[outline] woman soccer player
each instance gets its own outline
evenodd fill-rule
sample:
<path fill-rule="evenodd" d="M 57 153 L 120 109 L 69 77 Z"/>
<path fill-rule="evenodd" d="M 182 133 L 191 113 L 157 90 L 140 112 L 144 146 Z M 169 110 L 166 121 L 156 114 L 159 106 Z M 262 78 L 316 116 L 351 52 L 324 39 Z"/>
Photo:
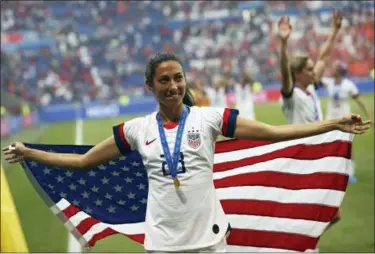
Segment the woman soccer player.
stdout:
<path fill-rule="evenodd" d="M 289 60 L 287 51 L 288 43 L 288 39 L 292 31 L 292 27 L 289 21 L 289 18 L 282 17 L 279 22 L 279 34 L 281 41 L 281 53 L 280 66 L 282 78 L 281 91 L 281 103 L 282 109 L 289 123 L 309 123 L 323 120 L 320 101 L 315 91 L 314 84 L 319 82 L 323 74 L 326 67 L 326 63 L 335 39 L 341 26 L 342 17 L 340 12 L 333 10 L 332 25 L 332 30 L 326 43 L 323 47 L 315 65 L 311 58 L 307 56 L 294 56 L 289 64 Z"/>
<path fill-rule="evenodd" d="M 216 107 L 226 107 L 225 96 L 225 90 L 222 84 L 223 83 L 223 79 L 219 76 L 215 76 L 213 80 L 213 87 L 206 87 L 206 91 L 210 99 L 211 105 L 211 106 Z"/>
<path fill-rule="evenodd" d="M 336 62 L 333 67 L 333 77 L 322 77 L 321 84 L 327 89 L 327 93 L 328 97 L 326 119 L 332 119 L 340 117 L 349 114 L 351 110 L 349 102 L 350 98 L 354 99 L 362 110 L 368 119 L 371 119 L 368 108 L 360 96 L 359 91 L 357 87 L 354 82 L 347 78 L 347 67 L 342 63 Z M 354 183 L 358 180 L 355 176 L 355 173 L 354 160 L 349 174 L 349 183 Z"/>
<path fill-rule="evenodd" d="M 332 29 L 328 39 L 321 51 L 316 63 L 308 56 L 294 56 L 290 64 L 287 51 L 289 37 L 292 31 L 292 27 L 289 18 L 282 17 L 279 22 L 279 34 L 281 41 L 281 52 L 280 67 L 282 79 L 281 86 L 281 106 L 284 114 L 290 124 L 301 123 L 309 123 L 321 121 L 323 119 L 320 101 L 315 91 L 318 85 L 313 85 L 320 82 L 326 67 L 326 63 L 336 37 L 341 26 L 342 18 L 340 11 L 333 10 L 332 15 Z M 339 211 L 330 225 L 331 226 L 338 222 L 341 218 Z"/>
<path fill-rule="evenodd" d="M 242 76 L 239 83 L 235 85 L 236 97 L 236 108 L 240 110 L 240 115 L 246 118 L 253 120 L 255 120 L 254 104 L 253 97 L 253 92 L 252 94 L 253 87 L 252 87 L 254 82 L 250 76 L 250 75 L 245 74 L 247 75 Z"/>
<path fill-rule="evenodd" d="M 362 121 L 360 115 L 352 115 L 328 121 L 314 123 L 279 126 L 273 126 L 239 117 L 236 109 L 188 106 L 183 103 L 186 92 L 186 77 L 181 61 L 175 55 L 168 53 L 161 53 L 150 59 L 146 71 L 146 86 L 154 95 L 159 104 L 159 111 L 118 125 L 113 127 L 113 135 L 95 146 L 84 155 L 51 153 L 28 148 L 18 142 L 10 147 L 4 148 L 5 159 L 11 163 L 17 163 L 25 159 L 53 166 L 65 168 L 86 169 L 112 160 L 131 150 L 137 150 L 141 155 L 148 174 L 149 187 L 145 226 L 145 234 L 144 249 L 149 252 L 180 252 L 184 251 L 197 252 L 203 251 L 212 252 L 225 252 L 227 246 L 226 239 L 229 223 L 217 196 L 213 182 L 214 141 L 219 134 L 229 137 L 278 141 L 301 138 L 336 130 L 358 134 L 365 133 L 370 126 L 369 121 Z M 200 142 L 195 142 L 199 138 Z"/>
<path fill-rule="evenodd" d="M 362 110 L 368 119 L 370 119 L 370 116 L 368 108 L 360 96 L 358 88 L 353 81 L 347 78 L 347 67 L 342 63 L 336 62 L 333 67 L 333 77 L 324 77 L 321 79 L 321 83 L 327 90 L 328 99 L 327 108 L 326 119 L 332 119 L 344 116 L 351 112 L 349 101 L 350 98 L 354 99 Z"/>

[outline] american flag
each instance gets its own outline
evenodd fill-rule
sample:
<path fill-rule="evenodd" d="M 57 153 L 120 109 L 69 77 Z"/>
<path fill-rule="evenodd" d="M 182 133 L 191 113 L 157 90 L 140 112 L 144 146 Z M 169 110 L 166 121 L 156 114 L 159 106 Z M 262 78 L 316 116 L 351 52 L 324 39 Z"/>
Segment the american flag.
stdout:
<path fill-rule="evenodd" d="M 229 252 L 281 252 L 290 251 L 301 252 L 315 249 L 320 236 L 337 212 L 345 193 L 348 180 L 348 172 L 351 165 L 351 153 L 352 135 L 336 131 L 312 137 L 283 142 L 273 143 L 261 141 L 229 140 L 216 142 L 214 161 L 214 181 L 218 196 L 229 219 L 232 230 L 227 240 Z M 92 247 L 97 241 L 110 235 L 120 233 L 142 244 L 144 239 L 144 224 L 148 190 L 147 175 L 140 156 L 137 152 L 132 152 L 124 156 L 86 171 L 60 169 L 29 161 L 24 161 L 23 166 L 31 182 L 53 212 L 64 221 L 65 225 L 84 247 Z M 59 145 L 25 144 L 30 147 L 42 150 L 64 153 L 86 153 L 92 146 Z"/>

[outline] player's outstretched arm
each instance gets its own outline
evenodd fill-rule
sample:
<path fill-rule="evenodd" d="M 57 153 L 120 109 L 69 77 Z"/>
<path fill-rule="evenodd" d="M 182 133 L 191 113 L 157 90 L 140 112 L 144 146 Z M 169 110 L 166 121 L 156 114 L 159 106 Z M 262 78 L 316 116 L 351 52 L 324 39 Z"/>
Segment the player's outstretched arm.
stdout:
<path fill-rule="evenodd" d="M 320 81 L 324 73 L 326 67 L 327 61 L 332 50 L 335 39 L 340 29 L 342 21 L 342 15 L 340 11 L 338 10 L 333 9 L 332 12 L 332 26 L 331 31 L 327 40 L 321 49 L 316 63 L 314 69 L 315 78 L 316 82 Z"/>
<path fill-rule="evenodd" d="M 281 91 L 285 94 L 291 94 L 293 88 L 293 84 L 291 71 L 289 63 L 287 50 L 288 40 L 292 30 L 292 26 L 291 26 L 289 17 L 282 17 L 278 23 L 279 35 L 281 41 L 280 58 L 280 69 L 282 77 L 282 82 Z"/>
<path fill-rule="evenodd" d="M 71 154 L 47 152 L 35 149 L 32 149 L 27 147 L 21 143 L 17 142 L 10 146 L 3 148 L 3 152 L 5 156 L 5 160 L 10 163 L 16 163 L 20 162 L 25 159 L 30 160 L 52 166 L 59 167 L 63 168 L 80 169 L 84 170 L 101 164 L 107 162 L 120 156 L 122 156 L 116 144 L 114 137 L 112 136 L 98 144 L 91 149 L 85 154 L 82 155 L 78 154 Z"/>
<path fill-rule="evenodd" d="M 283 141 L 313 136 L 335 130 L 339 130 L 350 133 L 359 134 L 365 133 L 370 127 L 370 120 L 363 121 L 359 115 L 352 114 L 342 118 L 319 122 L 304 124 L 296 124 L 276 126 L 270 125 L 260 122 L 251 120 L 241 117 L 237 117 L 237 120 L 235 132 L 235 137 L 241 139 L 265 140 L 272 141 Z"/>

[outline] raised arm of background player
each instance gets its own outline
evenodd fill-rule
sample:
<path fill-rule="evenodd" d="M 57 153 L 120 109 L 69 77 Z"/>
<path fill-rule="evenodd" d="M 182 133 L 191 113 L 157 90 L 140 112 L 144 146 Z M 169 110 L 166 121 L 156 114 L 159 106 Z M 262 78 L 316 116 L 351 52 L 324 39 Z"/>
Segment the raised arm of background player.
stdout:
<path fill-rule="evenodd" d="M 333 47 L 334 42 L 339 31 L 341 27 L 342 19 L 342 15 L 340 10 L 338 10 L 332 9 L 332 14 L 331 31 L 327 40 L 323 45 L 320 51 L 318 58 L 314 67 L 315 81 L 316 83 L 320 83 L 320 82 L 325 70 L 329 56 Z"/>
<path fill-rule="evenodd" d="M 278 27 L 279 35 L 281 42 L 280 63 L 280 67 L 282 79 L 281 84 L 281 90 L 283 94 L 291 94 L 293 88 L 293 84 L 291 71 L 288 56 L 287 49 L 287 45 L 289 37 L 292 31 L 292 26 L 291 26 L 289 17 L 281 17 L 280 22 L 279 20 Z"/>

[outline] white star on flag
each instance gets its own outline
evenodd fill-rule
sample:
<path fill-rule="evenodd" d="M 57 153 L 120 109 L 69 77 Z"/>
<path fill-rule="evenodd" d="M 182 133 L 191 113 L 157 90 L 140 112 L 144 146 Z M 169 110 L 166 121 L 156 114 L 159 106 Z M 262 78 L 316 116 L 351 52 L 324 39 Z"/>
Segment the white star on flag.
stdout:
<path fill-rule="evenodd" d="M 92 192 L 98 193 L 99 192 L 99 188 L 95 186 L 94 186 L 91 188 Z"/>
<path fill-rule="evenodd" d="M 129 199 L 135 199 L 135 194 L 131 192 L 127 195 Z"/>
<path fill-rule="evenodd" d="M 105 177 L 101 179 L 102 184 L 108 184 L 109 183 L 109 179 Z"/>
<path fill-rule="evenodd" d="M 133 161 L 132 164 L 133 167 L 137 167 L 141 164 L 135 161 Z"/>
<path fill-rule="evenodd" d="M 88 172 L 89 176 L 91 177 L 95 177 L 97 173 L 98 172 L 96 172 L 92 170 Z"/>
<path fill-rule="evenodd" d="M 56 181 L 60 183 L 62 183 L 64 179 L 65 178 L 59 175 L 60 176 L 56 177 Z"/>
<path fill-rule="evenodd" d="M 116 192 L 121 192 L 123 187 L 119 185 L 116 185 L 114 188 Z"/>
<path fill-rule="evenodd" d="M 135 205 L 134 205 L 130 207 L 132 211 L 134 211 L 138 210 L 139 207 Z"/>
<path fill-rule="evenodd" d="M 105 170 L 107 167 L 103 165 L 101 165 L 97 167 L 101 170 Z"/>

